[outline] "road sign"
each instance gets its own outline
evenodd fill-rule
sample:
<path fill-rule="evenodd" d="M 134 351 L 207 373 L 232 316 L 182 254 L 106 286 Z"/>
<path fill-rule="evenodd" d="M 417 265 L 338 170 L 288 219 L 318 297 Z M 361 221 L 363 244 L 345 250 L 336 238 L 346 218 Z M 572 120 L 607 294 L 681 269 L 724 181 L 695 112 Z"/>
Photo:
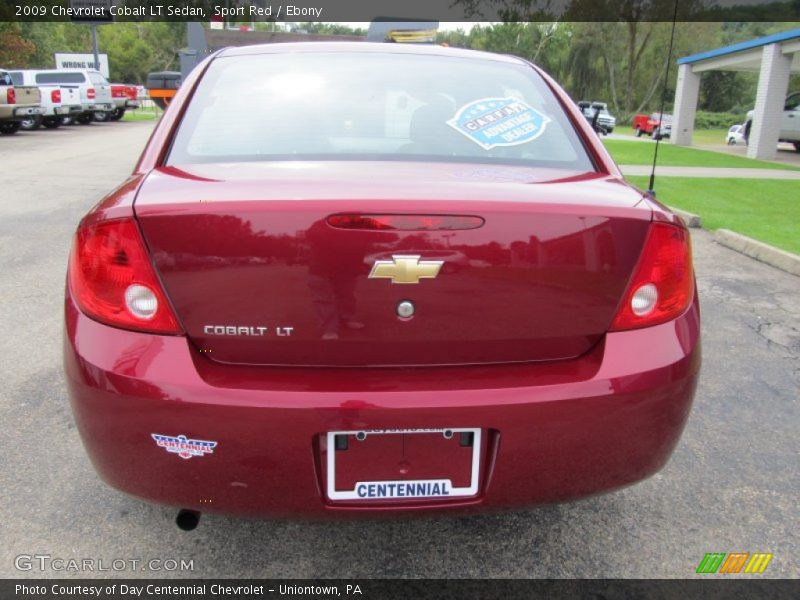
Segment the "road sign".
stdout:
<path fill-rule="evenodd" d="M 89 53 L 55 53 L 55 61 L 57 69 L 97 69 L 104 77 L 109 78 L 109 66 L 107 54 L 99 54 L 99 68 L 95 63 L 93 54 Z"/>

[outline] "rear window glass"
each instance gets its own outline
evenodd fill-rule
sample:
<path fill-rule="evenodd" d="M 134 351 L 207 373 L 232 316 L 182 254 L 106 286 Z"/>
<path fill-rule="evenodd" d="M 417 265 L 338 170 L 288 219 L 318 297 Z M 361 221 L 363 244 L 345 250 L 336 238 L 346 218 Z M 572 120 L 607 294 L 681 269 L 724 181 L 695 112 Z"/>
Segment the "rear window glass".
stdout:
<path fill-rule="evenodd" d="M 11 77 L 8 73 L 4 72 L 0 72 L 0 85 L 6 86 L 15 85 L 19 85 L 12 82 L 12 78 Z"/>
<path fill-rule="evenodd" d="M 69 72 L 46 72 L 44 73 L 37 73 L 35 77 L 38 84 L 79 83 L 85 83 L 85 76 L 83 73 Z"/>
<path fill-rule="evenodd" d="M 10 72 L 9 74 L 14 86 L 24 86 L 24 80 L 23 76 L 21 72 Z M 0 81 L 3 81 L 3 76 L 4 75 L 0 74 Z M 4 83 L 3 85 L 8 85 Z"/>
<path fill-rule="evenodd" d="M 561 106 L 540 76 L 531 67 L 490 60 L 423 55 L 334 52 L 226 56 L 213 61 L 198 87 L 177 132 L 168 160 L 168 164 L 271 160 L 413 160 L 540 165 L 584 171 L 593 171 L 593 166 Z"/>

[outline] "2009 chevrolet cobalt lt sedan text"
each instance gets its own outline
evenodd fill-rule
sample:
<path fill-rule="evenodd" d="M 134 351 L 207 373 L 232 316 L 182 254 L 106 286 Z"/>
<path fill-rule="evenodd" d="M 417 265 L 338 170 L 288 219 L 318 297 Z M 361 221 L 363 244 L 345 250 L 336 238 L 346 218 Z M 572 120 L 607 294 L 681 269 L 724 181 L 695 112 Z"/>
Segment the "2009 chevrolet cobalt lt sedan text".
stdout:
<path fill-rule="evenodd" d="M 699 312 L 687 231 L 680 220 L 652 198 L 629 186 L 573 102 L 546 74 L 522 59 L 432 46 L 345 43 L 268 45 L 221 50 L 194 70 L 161 120 L 130 178 L 98 204 L 78 226 L 69 264 L 64 355 L 71 402 L 82 439 L 99 474 L 108 484 L 138 497 L 190 510 L 266 516 L 319 516 L 499 508 L 567 500 L 628 485 L 654 473 L 667 462 L 688 417 L 700 367 Z"/>

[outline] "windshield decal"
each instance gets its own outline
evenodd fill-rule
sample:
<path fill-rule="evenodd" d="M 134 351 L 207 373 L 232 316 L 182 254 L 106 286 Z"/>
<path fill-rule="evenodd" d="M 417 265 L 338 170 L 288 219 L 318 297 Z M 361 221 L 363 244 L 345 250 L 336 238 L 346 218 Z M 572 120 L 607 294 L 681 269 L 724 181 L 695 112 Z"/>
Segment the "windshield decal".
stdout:
<path fill-rule="evenodd" d="M 486 150 L 501 146 L 513 146 L 527 143 L 539 137 L 544 131 L 551 119 L 521 100 L 510 97 L 503 98 L 485 98 L 474 101 L 461 107 L 452 119 L 446 123 Z"/>

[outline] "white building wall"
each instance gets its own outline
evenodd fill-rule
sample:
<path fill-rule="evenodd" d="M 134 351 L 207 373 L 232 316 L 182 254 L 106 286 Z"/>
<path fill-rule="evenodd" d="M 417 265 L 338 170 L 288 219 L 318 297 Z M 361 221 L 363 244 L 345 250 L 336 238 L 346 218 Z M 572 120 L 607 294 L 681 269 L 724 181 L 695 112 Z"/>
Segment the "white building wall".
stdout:
<path fill-rule="evenodd" d="M 672 144 L 687 146 L 691 144 L 699 95 L 700 81 L 700 74 L 694 72 L 691 64 L 683 64 L 678 66 L 678 75 L 671 138 Z"/>
<path fill-rule="evenodd" d="M 788 89 L 791 63 L 791 55 L 783 55 L 780 44 L 772 44 L 763 47 L 761 66 L 752 125 L 747 152 L 748 158 L 761 159 L 773 159 L 776 155 L 784 104 Z"/>

